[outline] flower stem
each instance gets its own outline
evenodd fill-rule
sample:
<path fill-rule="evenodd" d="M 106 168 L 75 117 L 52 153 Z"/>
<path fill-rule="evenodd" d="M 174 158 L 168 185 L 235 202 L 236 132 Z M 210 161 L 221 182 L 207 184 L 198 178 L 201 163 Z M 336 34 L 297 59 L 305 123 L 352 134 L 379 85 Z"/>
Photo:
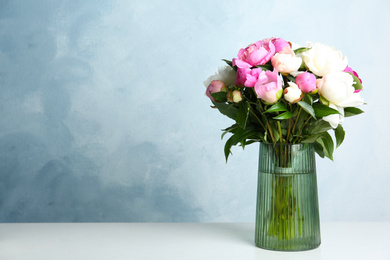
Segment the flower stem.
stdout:
<path fill-rule="evenodd" d="M 249 110 L 254 116 L 258 121 L 262 127 L 263 127 L 266 132 L 267 130 L 267 129 L 262 122 L 258 117 L 254 111 L 252 111 L 251 107 Z"/>
<path fill-rule="evenodd" d="M 273 135 L 271 127 L 268 121 L 263 112 L 264 112 L 264 108 L 263 107 L 260 100 L 258 98 L 257 101 L 261 110 L 261 112 L 260 110 L 261 114 L 267 123 L 268 130 L 269 132 L 273 143 L 275 143 L 275 139 Z M 264 125 L 263 127 L 265 128 Z M 266 129 L 265 130 L 266 132 Z"/>
<path fill-rule="evenodd" d="M 271 138 L 273 142 L 274 143 L 275 143 L 275 139 L 273 135 L 271 127 L 268 121 L 267 123 L 268 127 Z"/>
<path fill-rule="evenodd" d="M 291 127 L 291 118 L 289 118 L 288 124 L 288 128 L 286 140 L 286 143 L 289 143 L 289 139 Z"/>
<path fill-rule="evenodd" d="M 279 139 L 282 144 L 282 133 L 280 121 L 277 122 L 279 131 L 280 138 Z"/>
<path fill-rule="evenodd" d="M 296 127 L 298 120 L 299 122 L 299 118 L 302 110 L 302 107 L 300 107 L 298 114 L 293 127 L 292 132 L 293 134 L 295 130 L 295 128 Z"/>
<path fill-rule="evenodd" d="M 304 123 L 300 129 L 298 130 L 297 135 L 300 135 L 302 131 L 305 126 L 309 121 L 312 117 L 311 114 L 306 121 Z"/>

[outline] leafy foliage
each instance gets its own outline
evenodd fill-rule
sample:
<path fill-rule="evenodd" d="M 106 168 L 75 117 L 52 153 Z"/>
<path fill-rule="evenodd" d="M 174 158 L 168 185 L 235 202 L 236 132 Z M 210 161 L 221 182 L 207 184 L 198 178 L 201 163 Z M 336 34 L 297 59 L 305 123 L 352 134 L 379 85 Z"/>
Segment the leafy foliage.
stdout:
<path fill-rule="evenodd" d="M 227 161 L 231 151 L 232 146 L 239 145 L 243 147 L 256 142 L 285 143 L 314 143 L 315 150 L 319 156 L 328 158 L 333 160 L 333 150 L 341 145 L 345 136 L 345 131 L 341 125 L 333 129 L 328 122 L 322 119 L 325 116 L 340 114 L 338 110 L 329 107 L 327 101 L 320 97 L 319 93 L 313 93 L 303 94 L 302 100 L 295 103 L 290 103 L 281 97 L 277 103 L 270 105 L 265 103 L 258 99 L 253 88 L 232 85 L 228 86 L 228 90 L 239 89 L 244 93 L 242 102 L 237 103 L 229 102 L 226 97 L 228 92 L 221 92 L 213 93 L 214 100 L 212 107 L 219 110 L 219 112 L 235 121 L 233 125 L 223 130 L 222 139 L 228 134 L 232 134 L 227 140 L 224 149 L 225 156 Z M 347 117 L 357 115 L 364 112 L 356 107 L 348 107 L 344 109 L 344 116 Z M 282 75 L 284 82 L 290 81 L 295 82 L 295 78 L 291 75 Z M 272 65 L 270 63 L 258 67 L 265 69 L 269 69 Z M 334 131 L 335 142 L 329 133 L 329 129 Z M 229 60 L 223 60 L 235 70 L 236 69 Z M 297 49 L 296 52 L 302 52 L 307 50 L 307 48 Z"/>

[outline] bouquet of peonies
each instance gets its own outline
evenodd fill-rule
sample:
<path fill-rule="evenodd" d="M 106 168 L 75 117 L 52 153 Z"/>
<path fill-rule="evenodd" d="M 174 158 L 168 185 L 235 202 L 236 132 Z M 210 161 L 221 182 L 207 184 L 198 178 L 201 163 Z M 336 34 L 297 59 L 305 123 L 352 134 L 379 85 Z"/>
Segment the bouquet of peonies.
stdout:
<path fill-rule="evenodd" d="M 327 157 L 333 160 L 334 142 L 328 131 L 333 130 L 337 148 L 343 142 L 345 133 L 341 124 L 344 118 L 364 112 L 356 107 L 364 103 L 361 95 L 362 83 L 357 73 L 350 68 L 346 57 L 340 52 L 331 47 L 318 43 L 308 43 L 303 47 L 286 41 L 281 38 L 272 38 L 259 41 L 239 50 L 237 57 L 232 60 L 224 60 L 228 65 L 219 69 L 218 73 L 208 78 L 204 83 L 207 88 L 206 94 L 211 100 L 214 108 L 235 121 L 233 125 L 223 130 L 222 138 L 226 133 L 232 134 L 226 142 L 224 153 L 227 161 L 233 145 L 240 144 L 243 148 L 247 145 L 255 142 L 280 143 L 314 143 L 316 153 L 323 157 Z"/>

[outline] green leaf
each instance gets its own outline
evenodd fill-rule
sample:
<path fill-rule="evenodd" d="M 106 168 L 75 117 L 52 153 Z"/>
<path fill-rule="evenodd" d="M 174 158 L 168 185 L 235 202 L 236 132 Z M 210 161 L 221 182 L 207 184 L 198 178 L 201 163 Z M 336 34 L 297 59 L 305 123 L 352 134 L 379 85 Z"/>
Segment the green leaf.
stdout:
<path fill-rule="evenodd" d="M 294 82 L 295 83 L 296 78 L 293 76 L 289 74 L 285 76 L 288 80 Z"/>
<path fill-rule="evenodd" d="M 236 130 L 240 128 L 241 127 L 237 124 L 233 124 L 233 125 L 227 128 L 222 130 L 223 132 L 221 136 L 221 139 L 223 139 L 226 134 L 229 133 L 233 133 L 233 135 L 236 131 Z"/>
<path fill-rule="evenodd" d="M 305 95 L 304 101 L 308 103 L 309 105 L 313 105 L 313 98 L 310 94 L 306 94 L 308 95 Z"/>
<path fill-rule="evenodd" d="M 328 132 L 323 132 L 315 142 L 322 146 L 323 155 L 327 157 L 333 161 L 334 143 L 332 138 Z"/>
<path fill-rule="evenodd" d="M 336 129 L 334 129 L 336 141 L 336 148 L 337 148 L 341 145 L 344 140 L 345 134 L 345 132 L 341 124 L 340 123 Z"/>
<path fill-rule="evenodd" d="M 349 117 L 354 116 L 365 112 L 360 109 L 355 107 L 345 107 L 344 110 L 344 117 Z"/>
<path fill-rule="evenodd" d="M 305 111 L 316 119 L 315 111 L 314 111 L 313 107 L 309 104 L 303 101 L 299 101 L 298 104 L 299 105 L 304 109 L 302 110 L 306 110 Z"/>
<path fill-rule="evenodd" d="M 315 151 L 321 158 L 324 158 L 325 157 L 324 150 L 323 146 L 320 143 L 316 142 L 314 143 Z"/>
<path fill-rule="evenodd" d="M 313 108 L 317 117 L 321 118 L 332 114 L 340 114 L 338 110 L 331 108 L 330 107 L 320 103 L 315 103 L 314 105 L 313 103 Z"/>
<path fill-rule="evenodd" d="M 305 143 L 313 143 L 317 140 L 320 135 L 321 134 L 313 134 L 315 135 L 305 136 L 304 139 L 300 142 Z"/>
<path fill-rule="evenodd" d="M 311 135 L 312 134 L 316 134 L 328 131 L 328 130 L 332 129 L 331 124 L 330 126 L 329 122 L 325 121 L 322 119 L 315 121 L 315 123 L 309 127 Z"/>
<path fill-rule="evenodd" d="M 221 59 L 229 65 L 229 66 L 233 67 L 232 61 L 225 59 Z"/>
<path fill-rule="evenodd" d="M 278 142 L 281 137 L 280 137 L 278 129 L 275 127 L 271 127 L 271 130 L 274 137 L 274 141 L 277 142 Z"/>
<path fill-rule="evenodd" d="M 253 130 L 249 130 L 242 133 L 241 134 L 239 137 L 240 138 L 239 142 L 240 142 L 243 149 L 244 149 L 247 144 L 249 144 L 250 144 L 250 142 L 248 143 L 247 140 L 248 139 L 258 139 L 259 137 L 259 133 Z"/>
<path fill-rule="evenodd" d="M 231 104 L 215 102 L 213 102 L 215 108 L 217 108 L 220 112 L 222 114 L 229 117 L 230 118 L 234 120 L 235 120 L 238 112 L 238 109 Z"/>
<path fill-rule="evenodd" d="M 211 93 L 211 95 L 216 101 L 221 102 L 226 102 L 227 100 L 227 92 L 224 92 L 223 91 L 219 92 Z"/>
<path fill-rule="evenodd" d="M 232 144 L 234 138 L 232 135 L 226 142 L 224 147 L 224 151 L 226 162 L 228 161 L 228 158 L 231 153 L 231 147 L 233 146 L 233 142 Z"/>
<path fill-rule="evenodd" d="M 246 127 L 247 121 L 248 119 L 250 106 L 249 102 L 244 101 L 244 102 L 239 103 L 239 107 L 238 112 L 236 117 L 236 121 L 244 130 Z"/>
<path fill-rule="evenodd" d="M 254 67 L 259 68 L 260 68 L 265 71 L 268 70 L 272 70 L 272 65 L 270 64 L 266 64 L 262 65 L 257 65 Z"/>
<path fill-rule="evenodd" d="M 234 133 L 237 128 L 238 130 L 239 126 L 239 125 L 235 123 L 236 124 L 234 124 L 227 128 L 222 130 L 222 131 L 227 132 Z"/>
<path fill-rule="evenodd" d="M 294 49 L 295 54 L 298 54 L 309 50 L 312 48 L 302 47 L 300 48 L 299 48 L 295 50 Z"/>
<path fill-rule="evenodd" d="M 243 147 L 244 148 L 246 144 L 247 144 L 246 139 L 255 139 L 259 138 L 259 133 L 255 128 L 245 129 L 238 127 L 240 128 L 236 128 L 232 136 L 226 141 L 225 145 L 224 150 L 226 161 L 227 161 L 229 156 L 231 153 L 231 147 L 240 143 Z"/>
<path fill-rule="evenodd" d="M 270 107 L 270 108 L 263 112 L 266 113 L 276 112 L 283 111 L 287 111 L 287 108 L 285 104 L 280 102 L 276 103 Z"/>
<path fill-rule="evenodd" d="M 296 117 L 298 115 L 299 111 L 299 107 L 297 106 L 296 106 L 292 114 L 292 117 Z"/>
<path fill-rule="evenodd" d="M 292 113 L 289 111 L 287 111 L 277 116 L 273 117 L 273 119 L 280 120 L 288 119 L 292 117 Z"/>

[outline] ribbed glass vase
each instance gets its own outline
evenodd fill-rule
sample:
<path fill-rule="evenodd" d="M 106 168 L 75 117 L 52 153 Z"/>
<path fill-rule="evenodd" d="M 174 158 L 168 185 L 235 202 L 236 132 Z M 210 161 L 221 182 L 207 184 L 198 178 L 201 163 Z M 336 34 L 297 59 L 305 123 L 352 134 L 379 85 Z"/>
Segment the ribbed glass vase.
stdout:
<path fill-rule="evenodd" d="M 319 246 L 321 242 L 317 184 L 315 157 L 315 150 L 313 144 L 286 144 L 260 143 L 258 178 L 258 186 L 256 216 L 255 239 L 256 246 L 266 249 L 282 251 L 299 251 L 313 249 Z"/>

